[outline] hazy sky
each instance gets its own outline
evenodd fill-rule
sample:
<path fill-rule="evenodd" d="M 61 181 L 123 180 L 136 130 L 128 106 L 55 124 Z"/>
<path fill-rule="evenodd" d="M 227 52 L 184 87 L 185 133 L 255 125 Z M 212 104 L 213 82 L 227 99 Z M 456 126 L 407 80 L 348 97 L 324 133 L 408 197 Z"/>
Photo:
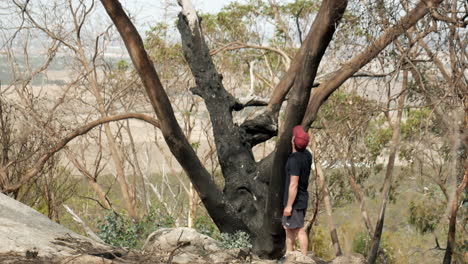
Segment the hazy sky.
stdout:
<path fill-rule="evenodd" d="M 174 20 L 177 14 L 181 10 L 177 3 L 177 0 L 121 0 L 122 5 L 128 10 L 137 16 L 139 26 L 143 26 L 148 23 L 155 20 L 163 20 L 165 19 Z M 224 6 L 234 1 L 232 0 L 191 0 L 197 10 L 204 12 L 212 13 L 217 12 Z"/>

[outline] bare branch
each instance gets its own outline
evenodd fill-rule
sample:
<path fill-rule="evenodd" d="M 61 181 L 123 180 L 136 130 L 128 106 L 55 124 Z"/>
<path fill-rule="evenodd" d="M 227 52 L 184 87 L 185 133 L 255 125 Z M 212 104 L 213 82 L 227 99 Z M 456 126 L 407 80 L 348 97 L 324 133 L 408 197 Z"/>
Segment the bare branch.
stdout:
<path fill-rule="evenodd" d="M 354 74 L 361 68 L 368 63 L 382 51 L 386 47 L 400 35 L 413 26 L 433 8 L 440 4 L 442 0 L 432 0 L 428 1 L 420 1 L 410 12 L 400 19 L 398 23 L 388 29 L 366 49 L 358 55 L 345 64 L 325 82 L 315 89 L 310 98 L 306 114 L 302 122 L 304 126 L 309 127 L 316 118 L 318 110 L 322 103 L 350 77 Z"/>
<path fill-rule="evenodd" d="M 85 134 L 95 127 L 106 123 L 132 118 L 141 120 L 149 123 L 159 128 L 160 126 L 159 121 L 149 116 L 143 114 L 135 113 L 129 113 L 120 115 L 107 117 L 99 119 L 77 129 L 63 138 L 63 139 L 57 142 L 55 146 L 45 152 L 38 160 L 33 167 L 28 170 L 21 178 L 21 180 L 17 183 L 9 186 L 5 186 L 2 192 L 7 193 L 16 191 L 33 178 L 40 172 L 48 160 L 56 153 L 68 144 L 72 140 L 77 137 Z"/>

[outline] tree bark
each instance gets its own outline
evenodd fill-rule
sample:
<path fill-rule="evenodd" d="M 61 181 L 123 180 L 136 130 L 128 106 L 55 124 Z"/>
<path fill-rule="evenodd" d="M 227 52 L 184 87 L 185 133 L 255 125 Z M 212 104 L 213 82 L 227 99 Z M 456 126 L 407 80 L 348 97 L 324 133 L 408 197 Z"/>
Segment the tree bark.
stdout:
<path fill-rule="evenodd" d="M 255 174 L 257 169 L 250 144 L 245 141 L 247 135 L 243 129 L 233 123 L 232 111 L 238 107 L 236 99 L 224 89 L 222 77 L 217 71 L 204 38 L 197 14 L 189 0 L 178 1 L 182 8 L 177 25 L 182 38 L 182 45 L 184 54 L 196 82 L 196 87 L 191 89 L 193 93 L 202 97 L 210 115 L 218 158 L 225 183 L 223 192 L 232 204 L 245 225 L 251 225 L 248 229 L 255 229 L 254 225 L 258 224 L 260 220 L 257 213 L 259 206 L 258 201 L 263 201 L 263 193 L 258 191 L 260 183 L 255 183 L 249 175 Z"/>

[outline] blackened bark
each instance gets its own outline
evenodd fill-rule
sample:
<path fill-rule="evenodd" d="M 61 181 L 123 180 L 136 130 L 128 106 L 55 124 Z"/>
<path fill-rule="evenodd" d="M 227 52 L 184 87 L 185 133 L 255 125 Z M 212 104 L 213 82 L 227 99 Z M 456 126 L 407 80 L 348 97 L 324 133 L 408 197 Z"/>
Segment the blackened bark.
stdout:
<path fill-rule="evenodd" d="M 245 230 L 245 226 L 235 212 L 231 204 L 223 193 L 219 190 L 208 171 L 204 168 L 199 159 L 186 138 L 177 122 L 169 99 L 160 81 L 153 64 L 144 48 L 143 42 L 135 27 L 123 10 L 121 4 L 116 0 L 100 0 L 108 14 L 116 26 L 125 44 L 134 65 L 142 81 L 150 101 L 156 114 L 160 120 L 161 130 L 165 140 L 171 151 L 193 183 L 211 217 L 220 229 L 228 231 Z"/>
<path fill-rule="evenodd" d="M 181 1 L 182 11 L 179 15 L 178 28 L 182 38 L 182 44 L 184 56 L 188 63 L 196 82 L 196 87 L 191 91 L 203 98 L 210 116 L 218 158 L 225 183 L 224 194 L 232 205 L 237 216 L 241 219 L 244 226 L 249 229 L 249 233 L 258 228 L 257 224 L 261 221 L 263 215 L 257 212 L 262 212 L 265 191 L 261 192 L 259 187 L 261 183 L 255 180 L 255 176 L 258 172 L 256 163 L 254 159 L 250 142 L 245 130 L 234 124 L 232 112 L 237 106 L 235 98 L 224 89 L 221 76 L 217 71 L 203 36 L 198 17 L 190 3 L 186 1 Z M 231 230 L 219 229 L 223 232 L 227 232 Z"/>
<path fill-rule="evenodd" d="M 284 246 L 284 231 L 281 225 L 281 220 L 283 208 L 283 202 L 284 184 L 285 178 L 284 169 L 286 161 L 291 149 L 291 144 L 292 128 L 296 125 L 300 124 L 306 110 L 308 100 L 318 67 L 323 55 L 331 40 L 335 31 L 337 25 L 342 17 L 347 5 L 347 1 L 343 0 L 337 0 L 333 1 L 323 1 L 316 18 L 302 47 L 292 63 L 291 68 L 297 69 L 292 85 L 291 93 L 288 100 L 288 104 L 286 108 L 284 130 L 276 146 L 273 165 L 271 169 L 269 185 L 269 192 L 264 221 L 263 220 L 264 231 L 254 245 L 254 251 L 262 257 L 275 258 L 282 256 Z"/>

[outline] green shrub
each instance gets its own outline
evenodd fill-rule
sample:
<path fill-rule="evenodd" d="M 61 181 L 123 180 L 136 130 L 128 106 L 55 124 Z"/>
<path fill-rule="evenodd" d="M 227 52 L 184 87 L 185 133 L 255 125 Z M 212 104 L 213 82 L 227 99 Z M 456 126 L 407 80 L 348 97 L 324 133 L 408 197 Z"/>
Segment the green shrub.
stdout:
<path fill-rule="evenodd" d="M 124 215 L 119 215 L 113 211 L 105 212 L 103 219 L 98 220 L 97 228 L 99 229 L 97 234 L 103 241 L 107 243 L 115 246 L 128 247 L 135 247 L 137 242 L 136 226 L 133 224 L 130 218 Z"/>
<path fill-rule="evenodd" d="M 418 201 L 411 201 L 409 209 L 410 213 L 409 218 L 409 223 L 416 228 L 417 231 L 422 234 L 428 233 L 432 233 L 435 229 L 440 220 L 444 210 L 443 206 L 439 203 L 433 200 L 429 201 L 422 200 Z"/>
<path fill-rule="evenodd" d="M 194 229 L 195 229 L 200 233 L 211 237 L 217 240 L 220 234 L 220 233 L 217 227 L 214 223 L 210 217 L 205 214 L 197 216 L 194 220 Z"/>
<path fill-rule="evenodd" d="M 316 256 L 323 259 L 332 259 L 335 255 L 333 251 L 333 247 L 331 245 L 331 241 L 327 228 L 323 226 L 319 225 L 313 227 L 314 233 L 313 237 L 310 240 L 309 246 L 310 248 L 311 246 L 315 256 Z"/>
<path fill-rule="evenodd" d="M 389 264 L 396 263 L 394 249 L 383 236 L 380 242 L 379 250 L 376 262 L 378 264 Z M 368 257 L 368 253 L 372 245 L 372 239 L 368 236 L 367 232 L 361 232 L 357 234 L 352 243 L 353 251 L 361 254 L 366 258 Z"/>
<path fill-rule="evenodd" d="M 225 233 L 221 233 L 220 236 L 220 240 L 222 244 L 222 247 L 226 249 L 243 248 L 252 248 L 252 244 L 251 243 L 249 234 L 248 233 L 242 231 L 238 231 L 233 234 Z"/>
<path fill-rule="evenodd" d="M 103 218 L 98 220 L 97 226 L 98 230 L 98 236 L 107 243 L 115 246 L 135 248 L 141 245 L 150 233 L 162 227 L 174 227 L 174 221 L 172 217 L 163 212 L 160 207 L 151 207 L 148 214 L 142 218 L 139 222 L 134 222 L 131 218 L 126 215 L 120 215 L 113 211 L 109 211 L 104 214 Z"/>

